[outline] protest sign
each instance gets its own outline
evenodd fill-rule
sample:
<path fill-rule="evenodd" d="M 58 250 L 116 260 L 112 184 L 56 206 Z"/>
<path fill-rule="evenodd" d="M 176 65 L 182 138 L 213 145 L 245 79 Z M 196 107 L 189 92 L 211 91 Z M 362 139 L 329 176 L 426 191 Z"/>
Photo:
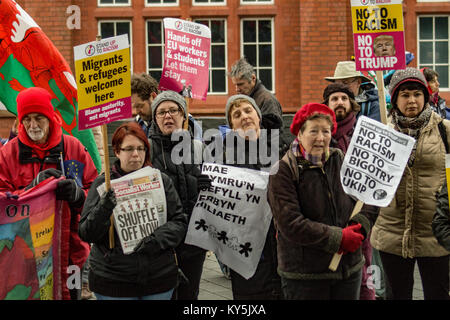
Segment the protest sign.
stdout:
<path fill-rule="evenodd" d="M 4 277 L 0 284 L 0 300 L 47 300 L 69 298 L 66 283 L 67 275 L 66 271 L 68 260 L 68 248 L 69 242 L 68 233 L 62 232 L 63 226 L 70 224 L 70 214 L 62 215 L 62 201 L 56 201 L 54 190 L 57 184 L 57 179 L 42 183 L 17 198 L 10 198 L 7 194 L 0 192 L 0 272 Z"/>
<path fill-rule="evenodd" d="M 120 240 L 121 246 L 124 254 L 130 254 L 140 241 L 151 234 L 160 226 L 166 223 L 167 219 L 167 208 L 164 187 L 160 171 L 150 167 L 145 167 L 141 169 L 117 179 L 111 180 L 111 186 L 114 190 L 117 200 L 117 204 L 113 211 L 114 223 L 115 228 Z M 104 183 L 97 188 L 100 196 L 106 191 L 106 186 Z"/>
<path fill-rule="evenodd" d="M 130 56 L 128 40 L 128 35 L 122 35 L 88 43 L 74 47 L 74 51 L 76 78 L 78 89 L 79 119 L 79 129 L 82 130 L 109 123 L 115 121 L 131 117 L 131 85 Z"/>
<path fill-rule="evenodd" d="M 351 0 L 351 6 L 356 70 L 377 71 L 395 69 L 405 69 L 406 65 L 405 56 L 404 28 L 403 23 L 402 0 Z"/>
<path fill-rule="evenodd" d="M 269 173 L 209 163 L 204 163 L 201 173 L 209 175 L 212 180 L 212 186 L 205 191 L 201 191 L 192 213 L 185 242 L 214 252 L 219 260 L 248 280 L 255 273 L 265 242 L 271 219 L 271 213 L 266 196 Z"/>
<path fill-rule="evenodd" d="M 211 37 L 210 29 L 205 25 L 179 19 L 171 18 L 164 18 L 165 39 L 166 43 L 165 48 L 164 65 L 159 85 L 160 90 L 172 90 L 177 92 L 181 92 L 183 96 L 197 99 L 206 100 L 209 81 L 209 61 Z"/>
<path fill-rule="evenodd" d="M 381 207 L 387 207 L 392 199 L 400 182 L 402 175 L 415 141 L 412 137 L 401 133 L 379 122 L 364 116 L 361 116 L 358 121 L 341 169 L 341 182 L 345 192 L 350 195 L 354 196 L 364 203 Z"/>

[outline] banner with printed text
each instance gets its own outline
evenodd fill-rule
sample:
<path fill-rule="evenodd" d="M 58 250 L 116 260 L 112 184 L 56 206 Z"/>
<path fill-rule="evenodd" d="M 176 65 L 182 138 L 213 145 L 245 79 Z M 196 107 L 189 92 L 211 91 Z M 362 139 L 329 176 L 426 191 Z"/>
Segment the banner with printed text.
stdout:
<path fill-rule="evenodd" d="M 211 30 L 206 26 L 201 24 L 174 18 L 164 18 L 165 40 L 166 43 L 165 48 L 164 65 L 159 85 L 160 90 L 172 90 L 181 93 L 183 96 L 195 99 L 206 100 L 209 81 L 209 63 L 211 36 Z"/>
<path fill-rule="evenodd" d="M 402 0 L 351 0 L 351 8 L 356 69 L 362 71 L 373 71 L 397 69 L 405 69 L 406 66 Z"/>
<path fill-rule="evenodd" d="M 132 117 L 131 108 L 131 82 L 130 53 L 128 39 L 128 34 L 122 35 L 91 42 L 74 47 L 75 70 L 78 89 L 79 117 L 79 129 L 82 130 L 98 126 L 119 120 Z"/>
<path fill-rule="evenodd" d="M 208 175 L 212 180 L 212 185 L 207 191 L 201 191 L 192 213 L 185 242 L 214 252 L 220 261 L 247 279 L 254 275 L 263 250 L 272 215 L 267 200 L 268 173 L 253 170 L 208 163 L 203 163 L 202 173 Z"/>
<path fill-rule="evenodd" d="M 64 242 L 61 235 L 61 226 L 64 222 L 62 216 L 62 201 L 56 201 L 54 190 L 58 181 L 53 179 L 47 183 L 42 183 L 19 197 L 11 198 L 7 194 L 0 192 L 0 273 L 2 277 L 0 284 L 0 300 L 50 300 L 63 298 L 62 287 L 66 284 L 61 272 L 66 266 L 63 256 L 67 254 L 64 249 Z"/>
<path fill-rule="evenodd" d="M 358 121 L 343 163 L 340 174 L 343 188 L 346 193 L 354 196 L 359 200 L 367 204 L 382 207 L 388 206 L 392 199 L 401 180 L 406 165 L 415 142 L 413 138 L 397 131 L 392 128 L 377 121 L 361 115 Z"/>

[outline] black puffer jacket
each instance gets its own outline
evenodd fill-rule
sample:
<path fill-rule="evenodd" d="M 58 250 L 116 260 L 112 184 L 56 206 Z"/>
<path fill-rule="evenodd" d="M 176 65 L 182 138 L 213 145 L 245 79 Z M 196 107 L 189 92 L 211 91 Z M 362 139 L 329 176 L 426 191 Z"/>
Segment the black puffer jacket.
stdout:
<path fill-rule="evenodd" d="M 153 167 L 158 169 L 168 175 L 173 182 L 179 196 L 185 212 L 190 219 L 193 209 L 198 197 L 197 182 L 198 177 L 201 173 L 199 166 L 193 163 L 194 155 L 194 142 L 191 143 L 191 163 L 174 164 L 171 155 L 173 148 L 180 142 L 176 141 L 171 141 L 171 136 L 163 135 L 155 121 L 153 122 L 150 131 L 151 161 Z M 176 250 L 178 256 L 182 257 L 188 257 L 205 252 L 205 250 L 195 246 L 185 244 L 184 241 Z M 192 136 L 190 137 L 193 142 Z"/>
<path fill-rule="evenodd" d="M 88 194 L 81 216 L 79 232 L 80 238 L 89 243 L 93 243 L 89 259 L 91 271 L 89 275 L 89 282 L 91 290 L 103 295 L 117 297 L 150 295 L 155 293 L 164 292 L 176 287 L 177 282 L 178 268 L 175 261 L 174 250 L 184 239 L 187 231 L 187 216 L 183 211 L 182 205 L 171 180 L 167 175 L 161 172 L 167 204 L 167 222 L 158 228 L 149 236 L 150 240 L 146 245 L 149 253 L 133 253 L 125 256 L 120 245 L 120 239 L 115 231 L 114 234 L 116 247 L 110 250 L 108 233 L 110 224 L 110 213 L 104 213 L 99 204 L 100 198 L 96 188 L 105 181 L 104 173 L 93 182 Z M 126 174 L 120 168 L 119 160 L 117 161 L 111 171 L 111 179 L 116 179 Z"/>
<path fill-rule="evenodd" d="M 432 225 L 432 229 L 434 234 L 438 241 L 446 250 L 450 252 L 450 215 L 448 195 L 448 191 L 447 182 L 445 182 L 437 198 L 436 212 L 433 218 Z"/>
<path fill-rule="evenodd" d="M 247 280 L 237 273 L 232 270 L 231 271 L 233 298 L 236 300 L 273 300 L 282 299 L 281 280 L 277 272 L 277 248 L 274 224 L 272 219 L 269 227 L 261 257 L 254 275 Z M 237 134 L 233 132 L 226 136 L 224 140 L 224 164 L 242 168 L 246 168 L 255 170 L 270 169 L 272 163 L 261 159 L 260 156 L 260 147 L 259 140 L 255 141 L 244 140 Z M 242 142 L 245 146 L 245 152 L 243 156 L 244 161 L 240 161 L 239 157 L 243 155 L 239 152 L 236 152 L 238 144 Z M 270 156 L 271 148 L 270 130 L 269 131 L 267 147 L 267 152 Z M 234 158 L 227 160 L 227 156 L 232 155 L 231 148 L 234 148 Z M 227 143 L 230 139 L 234 139 L 234 143 L 229 145 Z M 255 156 L 250 150 L 257 150 L 256 157 Z M 275 155 L 278 156 L 279 151 L 277 149 Z"/>

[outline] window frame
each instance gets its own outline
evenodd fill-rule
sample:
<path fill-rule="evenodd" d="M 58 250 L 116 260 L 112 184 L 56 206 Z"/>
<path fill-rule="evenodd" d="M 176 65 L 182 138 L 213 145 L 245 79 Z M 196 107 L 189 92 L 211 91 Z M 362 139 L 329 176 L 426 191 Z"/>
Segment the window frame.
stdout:
<path fill-rule="evenodd" d="M 211 23 L 212 20 L 219 20 L 224 22 L 224 42 L 219 45 L 224 46 L 224 50 L 225 54 L 224 58 L 225 66 L 220 68 L 212 68 L 212 51 L 213 43 L 211 38 L 210 52 L 209 63 L 209 79 L 208 95 L 224 95 L 228 94 L 228 89 L 229 91 L 228 84 L 228 57 L 227 34 L 227 19 L 218 17 L 199 17 L 192 20 L 197 23 L 198 20 L 207 20 Z M 224 92 L 217 92 L 209 91 L 213 87 L 211 82 L 212 78 L 212 70 L 224 70 L 224 74 L 225 90 Z"/>
<path fill-rule="evenodd" d="M 132 20 L 122 19 L 115 20 L 113 19 L 101 19 L 97 21 L 97 34 L 100 35 L 101 33 L 101 23 L 114 23 L 114 32 L 116 37 L 117 35 L 117 30 L 116 23 L 119 22 L 128 22 L 130 26 L 129 40 L 130 56 L 130 67 L 131 75 L 133 72 L 133 29 Z"/>
<path fill-rule="evenodd" d="M 241 6 L 242 5 L 274 5 L 274 0 L 267 1 L 255 0 L 255 2 L 246 2 L 243 0 L 239 0 Z"/>
<path fill-rule="evenodd" d="M 258 35 L 256 35 L 256 40 L 255 44 L 257 49 L 256 56 L 257 62 L 257 66 L 253 65 L 254 69 L 256 72 L 257 79 L 260 79 L 259 74 L 259 70 L 264 69 L 272 69 L 272 89 L 268 91 L 275 94 L 276 83 L 275 80 L 275 32 L 274 27 L 275 29 L 275 21 L 274 17 L 246 17 L 240 19 L 240 57 L 244 57 L 244 44 L 243 40 L 244 38 L 243 29 L 244 21 L 257 21 L 257 25 L 259 20 L 270 20 L 271 22 L 271 68 L 265 67 L 259 67 L 258 63 L 259 57 L 259 46 L 260 42 L 258 40 Z M 253 44 L 253 42 L 248 42 L 245 44 Z"/>
<path fill-rule="evenodd" d="M 132 5 L 131 1 L 133 0 L 127 0 L 127 3 L 125 4 L 120 3 L 118 4 L 114 2 L 117 0 L 113 0 L 114 3 L 110 4 L 103 4 L 102 5 L 101 0 L 97 0 L 97 6 L 100 7 L 125 7 L 130 6 Z"/>
<path fill-rule="evenodd" d="M 418 15 L 416 23 L 417 41 L 417 64 L 419 68 L 423 68 L 425 66 L 431 66 L 432 69 L 435 70 L 436 66 L 441 67 L 447 66 L 447 71 L 448 87 L 440 87 L 439 90 L 443 92 L 450 92 L 450 15 L 440 14 L 433 15 L 431 14 L 426 14 L 422 15 Z M 435 18 L 447 18 L 448 24 L 448 36 L 446 40 L 442 39 L 435 39 Z M 420 39 L 420 18 L 432 18 L 432 39 Z M 431 43 L 433 44 L 433 59 L 432 63 L 420 63 L 421 55 L 420 44 L 424 42 Z M 444 42 L 447 41 L 447 49 L 448 57 L 446 63 L 436 63 L 436 50 L 435 48 L 436 42 Z"/>
<path fill-rule="evenodd" d="M 161 31 L 162 43 L 157 45 L 152 45 L 155 46 L 161 46 L 161 59 L 162 63 L 161 70 L 161 75 L 164 68 L 164 64 L 165 42 L 165 38 L 164 23 L 162 19 L 146 19 L 145 22 L 145 34 L 146 62 L 146 71 L 149 75 L 151 71 L 160 71 L 153 68 L 155 70 L 150 70 L 149 61 L 149 50 L 150 44 L 148 41 L 148 22 L 160 22 L 161 27 Z M 159 82 L 160 78 L 158 81 Z"/>
<path fill-rule="evenodd" d="M 180 0 L 176 0 L 176 2 L 174 3 L 164 3 L 164 0 L 159 0 L 162 2 L 157 4 L 153 3 L 148 3 L 148 0 L 143 0 L 145 1 L 144 6 L 147 7 L 176 7 L 180 5 L 180 3 L 179 5 Z"/>
<path fill-rule="evenodd" d="M 210 2 L 213 0 L 208 0 L 208 2 L 206 3 L 198 3 L 194 2 L 197 0 L 192 0 L 191 4 L 193 7 L 200 6 L 226 6 L 227 4 L 227 0 L 222 0 L 222 2 Z"/>

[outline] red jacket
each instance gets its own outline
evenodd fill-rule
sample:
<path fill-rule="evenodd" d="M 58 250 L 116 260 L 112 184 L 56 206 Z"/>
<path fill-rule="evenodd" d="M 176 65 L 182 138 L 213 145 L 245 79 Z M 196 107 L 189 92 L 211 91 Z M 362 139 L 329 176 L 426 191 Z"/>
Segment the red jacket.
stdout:
<path fill-rule="evenodd" d="M 64 160 L 76 160 L 84 164 L 82 183 L 86 196 L 93 180 L 97 177 L 97 171 L 93 162 L 85 147 L 75 138 L 64 134 L 60 144 L 49 150 L 47 150 L 43 159 L 39 159 L 32 149 L 20 141 L 19 138 L 15 138 L 1 148 L 0 149 L 0 192 L 10 192 L 14 194 L 21 194 L 37 175 L 41 171 L 51 168 L 61 169 L 60 151 L 64 156 Z M 78 226 L 80 215 L 82 208 L 71 208 L 72 215 L 70 229 L 70 247 L 69 251 L 70 263 L 78 265 L 80 269 L 86 260 L 89 253 L 89 245 L 81 240 L 78 235 Z"/>

